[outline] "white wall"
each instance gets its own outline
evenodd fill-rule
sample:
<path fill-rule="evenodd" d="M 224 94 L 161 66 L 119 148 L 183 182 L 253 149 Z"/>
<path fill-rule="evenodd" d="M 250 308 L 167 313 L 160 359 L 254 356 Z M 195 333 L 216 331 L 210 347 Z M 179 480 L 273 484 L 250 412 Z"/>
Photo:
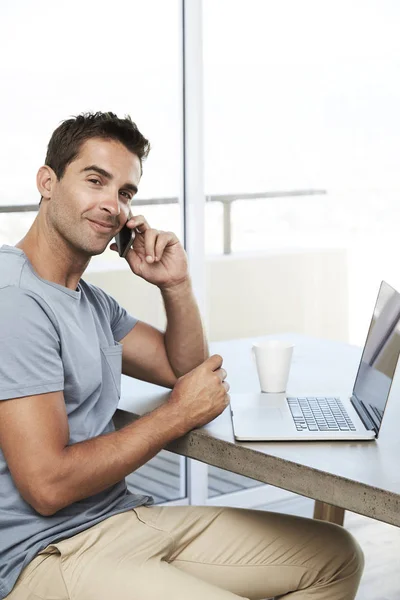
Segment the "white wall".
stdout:
<path fill-rule="evenodd" d="M 207 328 L 210 341 L 254 336 L 278 332 L 290 331 L 344 341 L 348 341 L 348 303 L 347 254 L 344 249 L 266 252 L 254 254 L 208 257 L 206 262 L 207 280 Z M 117 299 L 131 314 L 160 328 L 165 327 L 165 317 L 159 290 L 135 276 L 127 269 L 98 272 L 87 272 L 85 279 L 103 288 Z"/>

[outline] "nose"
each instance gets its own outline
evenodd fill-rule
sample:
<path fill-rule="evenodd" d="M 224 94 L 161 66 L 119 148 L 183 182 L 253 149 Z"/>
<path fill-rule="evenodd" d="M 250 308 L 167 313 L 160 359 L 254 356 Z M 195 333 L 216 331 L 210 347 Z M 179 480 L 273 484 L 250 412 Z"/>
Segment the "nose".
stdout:
<path fill-rule="evenodd" d="M 120 212 L 120 206 L 119 199 L 117 194 L 110 193 L 102 200 L 100 208 L 105 211 L 111 215 L 115 216 L 119 216 Z"/>

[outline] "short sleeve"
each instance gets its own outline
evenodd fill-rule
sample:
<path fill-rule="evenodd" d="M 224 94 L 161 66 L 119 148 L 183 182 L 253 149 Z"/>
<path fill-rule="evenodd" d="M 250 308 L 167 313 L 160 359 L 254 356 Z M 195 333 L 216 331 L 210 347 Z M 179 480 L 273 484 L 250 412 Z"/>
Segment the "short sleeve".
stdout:
<path fill-rule="evenodd" d="M 60 341 L 54 321 L 44 305 L 44 301 L 32 293 L 11 286 L 0 290 L 0 400 L 8 399 L 57 391 L 64 389 L 64 373 L 61 355 Z"/>
<path fill-rule="evenodd" d="M 89 289 L 96 299 L 97 303 L 99 303 L 104 311 L 106 311 L 113 335 L 115 341 L 119 341 L 128 334 L 131 329 L 137 324 L 138 320 L 127 312 L 113 297 L 97 286 L 92 284 L 85 284 L 89 285 Z"/>
<path fill-rule="evenodd" d="M 110 306 L 111 322 L 111 326 L 115 341 L 120 341 L 136 324 L 138 320 L 130 315 L 128 313 L 112 296 L 108 296 Z"/>

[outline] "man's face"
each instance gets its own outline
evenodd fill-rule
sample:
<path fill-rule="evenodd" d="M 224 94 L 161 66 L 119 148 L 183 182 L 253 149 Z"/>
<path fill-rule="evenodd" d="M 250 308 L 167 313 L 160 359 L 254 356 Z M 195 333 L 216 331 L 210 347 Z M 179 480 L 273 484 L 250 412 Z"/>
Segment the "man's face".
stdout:
<path fill-rule="evenodd" d="M 47 213 L 50 224 L 74 249 L 91 256 L 101 254 L 115 235 L 127 221 L 131 200 L 137 191 L 141 174 L 140 159 L 117 141 L 94 138 L 83 143 L 77 158 L 68 165 L 62 178 L 53 184 Z"/>

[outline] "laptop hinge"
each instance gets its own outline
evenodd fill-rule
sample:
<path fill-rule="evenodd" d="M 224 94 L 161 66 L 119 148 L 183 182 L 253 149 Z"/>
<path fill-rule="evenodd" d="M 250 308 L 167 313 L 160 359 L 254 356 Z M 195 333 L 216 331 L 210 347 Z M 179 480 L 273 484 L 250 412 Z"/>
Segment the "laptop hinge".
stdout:
<path fill-rule="evenodd" d="M 373 430 L 378 437 L 379 427 L 370 416 L 365 407 L 364 403 L 360 400 L 354 395 L 350 399 L 357 413 L 367 430 Z"/>

